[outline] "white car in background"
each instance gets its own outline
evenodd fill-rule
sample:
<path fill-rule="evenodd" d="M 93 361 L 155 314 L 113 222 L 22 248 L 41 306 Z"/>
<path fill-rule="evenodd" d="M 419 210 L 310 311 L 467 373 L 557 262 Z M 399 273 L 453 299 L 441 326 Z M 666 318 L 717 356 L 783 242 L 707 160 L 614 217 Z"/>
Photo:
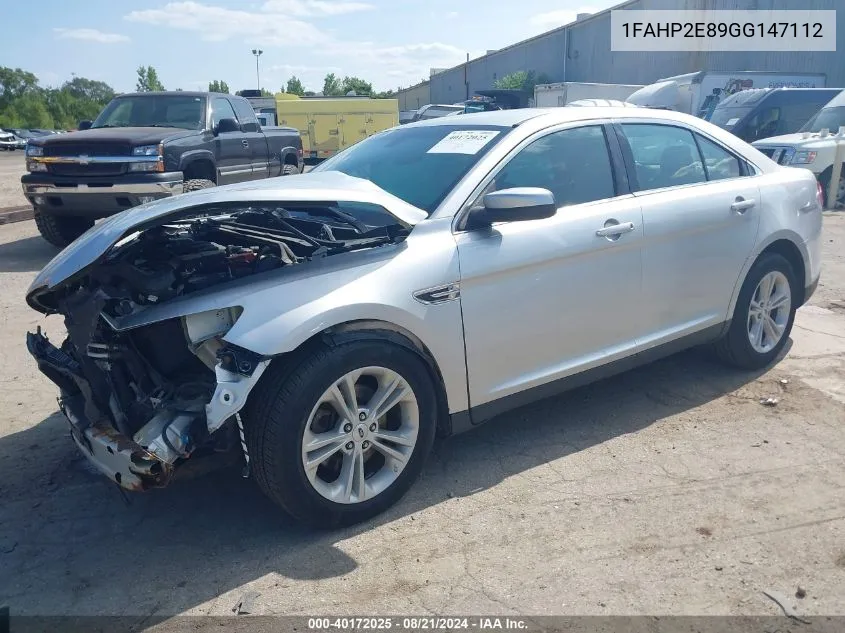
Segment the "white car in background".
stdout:
<path fill-rule="evenodd" d="M 830 207 L 845 205 L 845 168 L 842 170 L 834 201 L 827 200 L 836 152 L 837 144 L 845 143 L 845 90 L 829 102 L 820 110 L 796 133 L 762 139 L 753 143 L 754 147 L 779 164 L 806 168 L 813 172 L 822 185 L 826 203 L 830 202 Z"/>
<path fill-rule="evenodd" d="M 28 333 L 27 346 L 42 372 L 56 384 L 73 439 L 86 457 L 111 480 L 132 491 L 164 486 L 183 463 L 228 445 L 242 448 L 250 472 L 268 497 L 300 520 L 323 527 L 360 522 L 386 509 L 406 492 L 421 471 L 436 436 L 461 433 L 515 407 L 699 344 L 711 344 L 726 364 L 757 370 L 777 360 L 791 332 L 796 310 L 813 294 L 819 279 L 822 214 L 817 181 L 807 170 L 782 167 L 728 132 L 689 115 L 636 108 L 518 109 L 439 118 L 392 128 L 353 145 L 306 174 L 206 189 L 142 205 L 100 222 L 64 250 L 37 275 L 26 298 L 37 312 L 64 314 L 68 338 L 55 346 L 39 331 Z"/>

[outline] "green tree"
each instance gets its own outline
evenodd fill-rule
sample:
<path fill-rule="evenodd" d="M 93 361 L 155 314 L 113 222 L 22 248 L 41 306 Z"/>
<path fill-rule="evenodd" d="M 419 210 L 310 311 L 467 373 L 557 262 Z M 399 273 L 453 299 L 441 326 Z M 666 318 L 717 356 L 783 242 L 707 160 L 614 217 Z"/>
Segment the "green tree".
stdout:
<path fill-rule="evenodd" d="M 76 76 L 58 88 L 43 88 L 38 85 L 37 76 L 19 69 L 0 68 L 0 127 L 57 128 L 61 129 L 75 127 L 79 121 L 95 118 L 105 104 L 113 98 L 115 92 L 107 83 Z"/>
<path fill-rule="evenodd" d="M 7 127 L 39 128 L 52 129 L 54 125 L 53 119 L 44 102 L 43 98 L 34 93 L 28 93 L 15 100 L 0 116 L 0 126 Z"/>
<path fill-rule="evenodd" d="M 294 74 L 287 82 L 284 92 L 290 94 L 294 94 L 300 96 L 305 96 L 305 89 L 302 83 Z"/>
<path fill-rule="evenodd" d="M 375 98 L 383 99 L 392 98 L 396 98 L 396 91 L 392 90 L 374 93 L 373 92 L 372 97 Z"/>
<path fill-rule="evenodd" d="M 333 73 L 328 73 L 324 79 L 323 92 L 322 90 L 324 96 L 339 96 L 343 95 L 342 87 L 340 79 Z"/>
<path fill-rule="evenodd" d="M 26 94 L 38 90 L 38 81 L 36 75 L 18 68 L 0 67 L 0 111 L 5 110 L 15 100 Z"/>
<path fill-rule="evenodd" d="M 506 89 L 521 90 L 533 92 L 535 85 L 551 82 L 549 77 L 544 73 L 537 76 L 533 70 L 531 71 L 518 71 L 504 76 L 497 80 L 494 85 L 496 89 Z"/>
<path fill-rule="evenodd" d="M 74 77 L 73 79 L 63 84 L 61 90 L 68 93 L 75 98 L 89 100 L 101 104 L 107 103 L 116 96 L 114 91 L 106 82 L 92 80 L 82 77 Z"/>
<path fill-rule="evenodd" d="M 370 96 L 373 92 L 372 84 L 360 78 L 346 76 L 341 83 L 341 93 L 346 96 L 349 92 L 353 92 L 357 95 L 362 96 Z"/>
<path fill-rule="evenodd" d="M 137 81 L 136 90 L 139 92 L 164 91 L 165 88 L 159 79 L 155 68 L 151 66 L 140 66 L 137 70 L 138 79 Z"/>
<path fill-rule="evenodd" d="M 228 84 L 224 81 L 220 80 L 215 80 L 210 82 L 208 86 L 208 91 L 213 92 L 229 94 L 230 92 Z"/>

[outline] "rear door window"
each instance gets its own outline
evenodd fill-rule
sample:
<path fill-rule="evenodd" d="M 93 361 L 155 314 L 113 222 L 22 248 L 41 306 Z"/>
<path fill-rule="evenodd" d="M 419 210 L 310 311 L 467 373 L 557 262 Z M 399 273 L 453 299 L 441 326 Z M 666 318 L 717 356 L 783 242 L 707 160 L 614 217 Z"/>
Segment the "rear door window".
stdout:
<path fill-rule="evenodd" d="M 682 128 L 668 125 L 631 123 L 621 125 L 626 140 L 629 144 L 635 170 L 632 186 L 633 191 L 642 191 L 706 182 L 706 172 L 692 132 Z"/>
<path fill-rule="evenodd" d="M 700 148 L 704 161 L 707 179 L 710 181 L 741 177 L 744 175 L 740 160 L 735 156 L 719 145 L 700 135 L 695 135 Z"/>

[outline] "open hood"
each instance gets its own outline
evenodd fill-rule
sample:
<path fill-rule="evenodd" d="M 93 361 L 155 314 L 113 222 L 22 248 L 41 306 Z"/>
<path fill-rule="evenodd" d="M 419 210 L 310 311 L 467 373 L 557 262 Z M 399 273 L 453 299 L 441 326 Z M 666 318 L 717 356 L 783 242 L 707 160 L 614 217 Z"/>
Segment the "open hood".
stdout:
<path fill-rule="evenodd" d="M 97 224 L 66 248 L 45 266 L 32 283 L 27 293 L 28 302 L 36 309 L 43 310 L 31 300 L 33 295 L 54 288 L 79 275 L 102 258 L 118 242 L 127 235 L 191 216 L 198 205 L 238 202 L 276 202 L 280 203 L 325 202 L 341 201 L 374 204 L 383 208 L 408 228 L 428 217 L 425 212 L 390 194 L 369 181 L 345 175 L 340 172 L 322 172 L 274 178 L 207 189 L 163 199 L 133 208 L 108 218 Z"/>

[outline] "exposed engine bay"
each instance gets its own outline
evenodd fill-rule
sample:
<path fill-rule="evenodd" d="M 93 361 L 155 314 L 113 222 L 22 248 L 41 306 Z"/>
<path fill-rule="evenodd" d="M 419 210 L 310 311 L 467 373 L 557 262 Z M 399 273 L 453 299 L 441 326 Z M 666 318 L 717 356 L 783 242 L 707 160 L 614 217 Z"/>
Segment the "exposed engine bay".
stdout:
<path fill-rule="evenodd" d="M 407 236 L 407 228 L 385 213 L 382 217 L 377 212 L 365 223 L 336 206 L 322 204 L 291 207 L 268 203 L 263 207 L 226 204 L 194 217 L 148 228 L 124 237 L 81 277 L 39 302 L 64 316 L 68 336 L 59 347 L 40 332 L 28 333 L 27 344 L 41 371 L 60 387 L 60 407 L 71 423 L 71 436 L 105 474 L 125 488 L 140 489 L 165 485 L 177 465 L 196 453 L 225 450 L 238 445 L 238 409 L 270 360 L 221 340 L 240 315 L 236 307 L 167 319 L 125 331 L 114 327 L 115 321 L 182 296 L 336 254 L 395 243 Z"/>

